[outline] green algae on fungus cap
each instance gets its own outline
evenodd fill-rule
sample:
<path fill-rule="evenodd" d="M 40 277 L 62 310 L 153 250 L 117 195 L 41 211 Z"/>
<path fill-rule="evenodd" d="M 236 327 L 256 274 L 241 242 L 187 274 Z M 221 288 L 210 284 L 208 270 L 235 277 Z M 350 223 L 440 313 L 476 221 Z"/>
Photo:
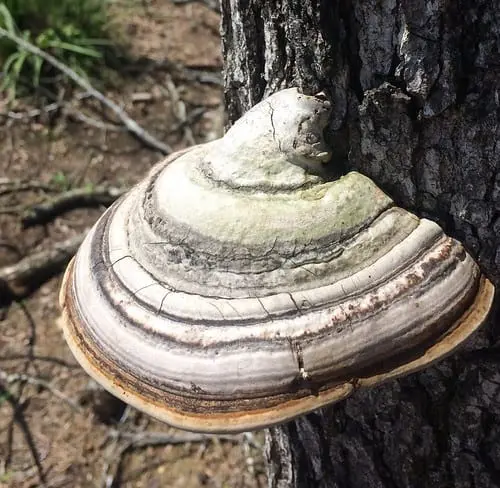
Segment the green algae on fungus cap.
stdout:
<path fill-rule="evenodd" d="M 322 137 L 332 107 L 323 95 L 307 96 L 289 88 L 272 95 L 245 114 L 222 139 L 171 155 L 101 217 L 85 240 L 66 272 L 61 291 L 64 334 L 75 356 L 88 373 L 116 396 L 157 418 L 180 428 L 203 432 L 229 432 L 256 429 L 279 423 L 345 398 L 359 388 L 371 386 L 425 367 L 453 351 L 483 322 L 491 306 L 494 288 L 459 242 L 445 235 L 438 225 L 399 208 L 371 180 L 355 172 L 331 180 L 323 175 L 330 153 Z"/>

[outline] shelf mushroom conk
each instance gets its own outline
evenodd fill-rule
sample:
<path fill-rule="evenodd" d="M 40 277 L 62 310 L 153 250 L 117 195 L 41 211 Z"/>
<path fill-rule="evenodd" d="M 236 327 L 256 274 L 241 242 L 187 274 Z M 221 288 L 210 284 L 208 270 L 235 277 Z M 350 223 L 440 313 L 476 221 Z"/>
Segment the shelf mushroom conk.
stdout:
<path fill-rule="evenodd" d="M 245 114 L 221 139 L 174 154 L 158 165 L 123 198 L 114 204 L 94 226 L 67 270 L 61 292 L 64 333 L 69 346 L 85 370 L 113 394 L 162 421 L 184 429 L 205 432 L 246 431 L 282 422 L 349 396 L 356 390 L 416 371 L 452 352 L 484 321 L 492 303 L 494 288 L 459 242 L 445 235 L 438 225 L 401 209 L 369 179 L 354 171 L 330 182 L 321 171 L 330 154 L 322 137 L 331 109 L 324 95 L 306 96 L 291 88 L 272 95 Z"/>

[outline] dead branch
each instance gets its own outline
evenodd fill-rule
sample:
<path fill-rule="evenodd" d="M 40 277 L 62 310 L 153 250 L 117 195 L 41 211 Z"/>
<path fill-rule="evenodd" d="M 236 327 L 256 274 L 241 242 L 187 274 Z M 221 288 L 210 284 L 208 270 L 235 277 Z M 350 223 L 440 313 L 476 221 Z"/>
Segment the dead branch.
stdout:
<path fill-rule="evenodd" d="M 67 191 L 41 203 L 33 206 L 24 212 L 21 221 L 25 228 L 40 224 L 46 223 L 58 216 L 72 209 L 85 207 L 108 206 L 128 190 L 124 188 L 106 187 L 99 186 L 94 188 L 78 188 Z"/>
<path fill-rule="evenodd" d="M 41 58 L 63 73 L 92 96 L 113 112 L 129 131 L 133 135 L 146 145 L 166 155 L 172 152 L 171 148 L 166 144 L 157 139 L 143 128 L 134 120 L 118 105 L 92 86 L 90 83 L 79 75 L 72 69 L 51 55 L 18 36 L 9 32 L 0 26 L 0 36 L 6 37 L 27 51 Z"/>
<path fill-rule="evenodd" d="M 0 303 L 8 303 L 15 300 L 19 300 L 27 296 L 48 279 L 61 272 L 68 263 L 77 250 L 84 238 L 84 234 L 70 238 L 57 244 L 52 248 L 29 255 L 21 260 L 17 263 L 0 269 Z"/>
<path fill-rule="evenodd" d="M 83 239 L 83 235 L 79 235 L 56 245 L 51 249 L 46 250 L 27 256 L 15 264 L 0 269 L 0 305 L 4 305 L 27 296 L 48 279 L 61 272 L 75 253 Z M 71 209 L 84 207 L 107 206 L 111 204 L 125 192 L 126 188 L 102 187 L 94 188 L 79 188 L 67 191 L 28 209 L 22 206 L 0 209 L 0 213 L 22 214 L 22 226 L 27 227 L 47 222 L 56 216 Z M 24 183 L 15 181 L 6 189 L 5 179 L 0 185 L 0 192 L 10 191 L 14 188 L 21 189 L 47 189 L 43 185 L 33 182 Z"/>

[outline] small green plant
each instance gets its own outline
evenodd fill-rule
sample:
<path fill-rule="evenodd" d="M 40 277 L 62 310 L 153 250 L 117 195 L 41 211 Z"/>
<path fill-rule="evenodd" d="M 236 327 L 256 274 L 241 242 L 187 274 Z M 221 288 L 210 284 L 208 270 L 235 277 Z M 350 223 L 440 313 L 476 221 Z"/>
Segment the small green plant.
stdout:
<path fill-rule="evenodd" d="M 84 186 L 85 191 L 90 194 L 94 192 L 95 188 L 95 184 L 92 182 L 86 182 Z"/>
<path fill-rule="evenodd" d="M 56 171 L 58 172 L 54 173 L 51 179 L 51 183 L 56 187 L 63 191 L 69 190 L 71 186 L 71 183 L 67 175 L 62 171 Z"/>
<path fill-rule="evenodd" d="M 54 56 L 85 78 L 101 64 L 106 51 L 112 44 L 109 39 L 109 21 L 107 13 L 107 2 L 103 0 L 6 0 L 0 3 L 0 26 L 10 33 L 19 37 Z M 55 76 L 54 69 L 40 57 L 27 51 L 13 41 L 4 37 L 0 37 L 0 61 L 3 65 L 0 89 L 7 92 L 9 99 L 15 98 L 21 86 L 38 87 L 41 83 L 50 84 L 50 80 L 54 81 Z"/>

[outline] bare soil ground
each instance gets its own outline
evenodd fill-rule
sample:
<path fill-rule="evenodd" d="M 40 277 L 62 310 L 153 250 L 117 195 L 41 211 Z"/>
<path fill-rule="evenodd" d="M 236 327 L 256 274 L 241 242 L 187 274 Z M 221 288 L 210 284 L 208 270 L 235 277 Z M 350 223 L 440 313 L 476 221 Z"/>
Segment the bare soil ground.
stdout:
<path fill-rule="evenodd" d="M 214 438 L 175 443 L 183 433 L 158 422 L 116 401 L 93 384 L 72 357 L 57 326 L 58 310 L 57 294 L 61 278 L 60 273 L 27 297 L 0 308 L 0 487 L 261 487 L 266 483 L 260 449 L 263 439 L 259 433 L 233 438 Z M 18 118 L 7 114 L 9 108 L 2 106 L 0 124 L 0 270 L 35 252 L 47 249 L 88 229 L 103 211 L 103 207 L 73 209 L 43 224 L 26 227 L 20 222 L 26 210 L 72 188 L 93 188 L 97 185 L 125 188 L 139 180 L 161 156 L 133 138 L 126 131 L 93 126 L 77 120 L 80 112 L 107 123 L 99 105 L 88 99 L 76 101 L 76 90 L 68 104 L 52 112 Z M 176 5 L 167 0 L 134 2 L 125 1 L 115 13 L 117 23 L 129 41 L 131 52 L 137 62 L 124 67 L 115 88 L 107 91 L 106 96 L 120 103 L 135 120 L 162 141 L 177 149 L 212 139 L 221 134 L 223 123 L 220 78 L 221 59 L 218 34 L 218 14 L 201 3 L 192 2 Z M 27 103 L 16 106 L 17 113 L 33 108 Z M 0 301 L 8 302 L 0 288 Z"/>

